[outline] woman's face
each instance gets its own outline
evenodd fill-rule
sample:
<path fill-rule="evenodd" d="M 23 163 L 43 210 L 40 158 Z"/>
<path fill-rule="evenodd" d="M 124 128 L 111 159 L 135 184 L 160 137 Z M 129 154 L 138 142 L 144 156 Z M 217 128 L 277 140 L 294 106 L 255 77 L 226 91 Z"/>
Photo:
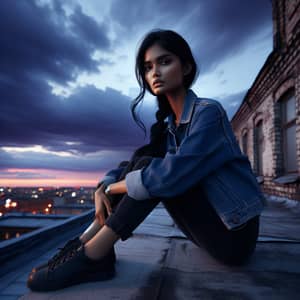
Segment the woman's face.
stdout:
<path fill-rule="evenodd" d="M 145 79 L 152 91 L 155 95 L 159 95 L 166 94 L 174 92 L 179 89 L 184 88 L 183 83 L 183 67 L 179 57 L 172 53 L 166 50 L 157 44 L 152 45 L 154 46 L 149 47 L 145 53 L 144 63 L 144 67 L 145 73 L 144 72 Z"/>

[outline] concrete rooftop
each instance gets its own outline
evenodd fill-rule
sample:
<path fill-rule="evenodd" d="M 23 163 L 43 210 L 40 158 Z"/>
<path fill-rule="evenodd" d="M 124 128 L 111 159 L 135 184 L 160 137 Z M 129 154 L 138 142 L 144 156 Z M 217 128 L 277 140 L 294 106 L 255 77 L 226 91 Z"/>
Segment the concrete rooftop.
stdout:
<path fill-rule="evenodd" d="M 56 247 L 63 245 L 65 240 L 73 237 L 86 228 L 88 224 L 58 237 L 59 242 L 53 239 L 33 248 L 27 256 L 19 256 L 11 261 L 6 263 L 0 279 L 0 299 L 44 300 L 65 299 L 163 299 L 203 299 L 207 300 L 264 299 L 299 299 L 300 289 L 300 212 L 299 208 L 288 208 L 279 203 L 272 203 L 264 211 L 261 220 L 260 235 L 255 254 L 247 265 L 240 267 L 230 267 L 222 265 L 209 256 L 204 249 L 197 247 L 184 236 L 176 227 L 164 208 L 160 204 L 135 231 L 133 236 L 124 242 L 118 241 L 116 245 L 117 261 L 116 265 L 117 275 L 113 280 L 102 282 L 87 283 L 48 293 L 38 293 L 29 291 L 26 286 L 26 281 L 28 274 L 32 267 L 50 258 L 56 251 Z"/>

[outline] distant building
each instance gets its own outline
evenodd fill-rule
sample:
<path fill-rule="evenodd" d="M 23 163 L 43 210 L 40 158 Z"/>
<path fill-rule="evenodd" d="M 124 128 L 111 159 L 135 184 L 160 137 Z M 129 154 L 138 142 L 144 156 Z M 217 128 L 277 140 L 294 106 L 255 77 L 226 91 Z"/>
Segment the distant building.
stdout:
<path fill-rule="evenodd" d="M 263 192 L 267 194 L 296 200 L 300 200 L 300 98 L 300 0 L 273 0 L 273 49 L 249 90 L 231 121 L 234 132 L 244 153 L 248 155 L 249 159 L 261 185 Z"/>

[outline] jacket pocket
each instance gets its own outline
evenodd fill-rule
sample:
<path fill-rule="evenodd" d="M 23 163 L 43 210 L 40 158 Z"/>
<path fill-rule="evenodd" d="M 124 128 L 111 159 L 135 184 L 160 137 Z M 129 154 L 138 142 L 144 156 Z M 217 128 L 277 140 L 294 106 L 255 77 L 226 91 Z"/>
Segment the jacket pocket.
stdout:
<path fill-rule="evenodd" d="M 207 195 L 212 205 L 215 209 L 219 215 L 224 215 L 241 208 L 241 201 L 234 192 L 230 188 L 226 186 L 221 178 L 217 174 L 213 174 L 206 178 L 205 183 Z"/>

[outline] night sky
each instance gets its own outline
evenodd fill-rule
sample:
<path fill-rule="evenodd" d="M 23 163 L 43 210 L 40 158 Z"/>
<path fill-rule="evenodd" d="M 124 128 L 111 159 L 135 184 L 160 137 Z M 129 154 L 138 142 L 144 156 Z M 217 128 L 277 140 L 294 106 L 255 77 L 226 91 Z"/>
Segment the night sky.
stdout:
<path fill-rule="evenodd" d="M 177 1 L 155 0 L 132 1 L 112 0 L 32 1 L 0 0 L 0 95 L 1 99 L 0 120 L 0 185 L 22 186 L 27 185 L 94 185 L 110 169 L 114 168 L 123 160 L 128 160 L 135 149 L 148 142 L 149 137 L 144 138 L 143 132 L 132 119 L 129 105 L 139 90 L 134 74 L 134 61 L 138 43 L 147 32 L 154 28 L 171 29 L 182 35 L 190 45 L 199 67 L 200 75 L 192 88 L 200 97 L 210 97 L 220 101 L 231 118 L 272 49 L 272 9 L 270 0 L 193 0 Z M 148 94 L 140 110 L 140 115 L 148 130 L 155 119 L 156 99 Z"/>

